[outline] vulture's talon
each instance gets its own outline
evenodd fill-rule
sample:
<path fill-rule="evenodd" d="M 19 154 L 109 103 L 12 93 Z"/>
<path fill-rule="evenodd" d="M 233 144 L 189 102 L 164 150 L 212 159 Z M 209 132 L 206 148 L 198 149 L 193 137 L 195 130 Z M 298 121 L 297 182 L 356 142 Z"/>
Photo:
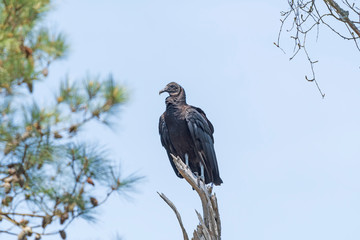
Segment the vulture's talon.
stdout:
<path fill-rule="evenodd" d="M 213 188 L 214 184 L 212 183 L 211 183 L 208 188 L 207 188 L 210 195 L 211 195 Z"/>
<path fill-rule="evenodd" d="M 200 182 L 201 178 L 197 172 L 194 172 L 195 177 L 197 181 L 197 185 L 200 189 Z"/>

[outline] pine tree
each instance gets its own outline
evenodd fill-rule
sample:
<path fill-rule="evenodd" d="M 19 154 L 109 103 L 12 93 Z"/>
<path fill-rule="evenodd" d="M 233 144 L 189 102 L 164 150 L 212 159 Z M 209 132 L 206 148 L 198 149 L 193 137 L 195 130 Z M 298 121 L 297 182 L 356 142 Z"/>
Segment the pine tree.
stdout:
<path fill-rule="evenodd" d="M 111 76 L 103 80 L 98 78 L 86 77 L 83 81 L 71 82 L 67 79 L 62 82 L 56 96 L 44 106 L 37 104 L 32 88 L 39 81 L 46 81 L 51 63 L 65 57 L 68 47 L 63 34 L 55 34 L 41 26 L 45 13 L 50 9 L 50 0 L 1 0 L 0 5 L 0 169 L 0 235 L 14 235 L 14 239 L 26 240 L 29 235 L 39 239 L 47 235 L 58 234 L 62 239 L 66 239 L 66 229 L 73 220 L 82 217 L 91 221 L 94 217 L 93 210 L 103 204 L 112 193 L 130 189 L 139 178 L 133 176 L 123 179 L 103 148 L 91 145 L 79 137 L 79 130 L 92 121 L 98 124 L 109 124 L 109 120 L 117 114 L 120 106 L 127 101 L 127 93 L 125 88 L 117 84 Z"/>

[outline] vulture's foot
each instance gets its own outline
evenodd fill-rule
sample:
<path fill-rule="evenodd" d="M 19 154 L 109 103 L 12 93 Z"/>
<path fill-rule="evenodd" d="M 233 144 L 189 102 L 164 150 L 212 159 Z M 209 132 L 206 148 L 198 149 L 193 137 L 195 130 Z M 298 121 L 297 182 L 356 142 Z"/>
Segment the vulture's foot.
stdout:
<path fill-rule="evenodd" d="M 194 174 L 197 180 L 197 184 L 200 189 L 200 181 L 202 181 L 205 185 L 205 180 L 203 176 L 200 175 L 196 172 L 194 172 Z"/>
<path fill-rule="evenodd" d="M 210 184 L 209 184 L 207 189 L 209 194 L 210 195 L 211 195 L 213 188 L 214 184 L 212 183 Z"/>
<path fill-rule="evenodd" d="M 185 155 L 185 164 L 187 168 L 188 170 L 189 168 L 189 158 L 187 152 Z"/>

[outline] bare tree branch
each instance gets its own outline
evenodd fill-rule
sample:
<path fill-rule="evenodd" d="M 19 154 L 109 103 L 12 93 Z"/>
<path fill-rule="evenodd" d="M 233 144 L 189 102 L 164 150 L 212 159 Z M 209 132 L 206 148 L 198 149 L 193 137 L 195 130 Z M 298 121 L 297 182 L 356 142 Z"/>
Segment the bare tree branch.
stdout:
<path fill-rule="evenodd" d="M 284 35 L 284 27 L 286 32 L 290 34 L 290 38 L 294 40 L 294 45 L 293 54 L 290 58 L 291 61 L 301 50 L 303 50 L 310 65 L 312 77 L 304 76 L 310 82 L 314 82 L 320 93 L 323 99 L 325 95 L 322 91 L 315 77 L 314 64 L 318 61 L 313 61 L 307 49 L 308 42 L 306 44 L 307 35 L 315 29 L 317 30 L 316 41 L 318 38 L 320 26 L 325 26 L 337 35 L 346 40 L 353 40 L 356 48 L 360 51 L 359 45 L 360 33 L 360 8 L 358 7 L 359 3 L 355 1 L 351 3 L 347 0 L 342 0 L 341 6 L 333 0 L 325 0 L 321 1 L 309 0 L 288 0 L 289 10 L 281 12 L 282 19 L 277 40 L 278 41 L 273 44 L 284 52 L 280 45 L 280 38 L 283 33 Z M 337 24 L 337 23 L 344 23 L 345 27 Z M 289 23 L 291 24 L 287 27 L 285 23 Z"/>
<path fill-rule="evenodd" d="M 191 171 L 179 157 L 172 155 L 174 163 L 180 173 L 184 178 L 198 194 L 200 198 L 202 204 L 203 212 L 203 217 L 196 211 L 198 217 L 200 222 L 193 234 L 192 240 L 221 240 L 221 225 L 219 212 L 217 202 L 216 195 L 212 193 L 212 186 L 206 186 L 203 181 L 199 180 Z M 180 215 L 176 209 L 175 205 L 163 194 L 159 194 L 166 203 L 172 208 L 175 213 L 177 217 L 184 236 L 184 240 L 188 240 L 188 237 L 182 223 Z"/>
<path fill-rule="evenodd" d="M 324 0 L 325 3 L 328 4 L 335 9 L 335 10 L 340 17 L 341 21 L 345 22 L 357 35 L 359 38 L 360 36 L 360 32 L 356 25 L 349 19 L 349 11 L 346 11 L 339 6 L 335 1 L 331 0 Z M 358 14 L 358 13 L 356 10 L 355 12 Z M 348 5 L 349 6 L 350 6 L 349 2 Z M 351 9 L 353 9 L 352 6 Z"/>
<path fill-rule="evenodd" d="M 162 199 L 166 202 L 175 213 L 181 228 L 183 233 L 184 240 L 188 240 L 189 239 L 186 231 L 182 222 L 180 213 L 177 210 L 175 206 L 165 195 L 166 194 L 160 193 L 158 191 L 158 193 Z"/>

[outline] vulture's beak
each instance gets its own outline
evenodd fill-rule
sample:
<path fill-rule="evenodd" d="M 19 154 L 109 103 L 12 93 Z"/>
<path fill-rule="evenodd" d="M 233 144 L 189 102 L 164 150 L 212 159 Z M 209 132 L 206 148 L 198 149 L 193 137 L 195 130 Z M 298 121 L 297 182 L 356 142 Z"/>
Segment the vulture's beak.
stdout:
<path fill-rule="evenodd" d="M 165 92 L 167 92 L 167 89 L 165 88 L 159 91 L 159 95 Z"/>

